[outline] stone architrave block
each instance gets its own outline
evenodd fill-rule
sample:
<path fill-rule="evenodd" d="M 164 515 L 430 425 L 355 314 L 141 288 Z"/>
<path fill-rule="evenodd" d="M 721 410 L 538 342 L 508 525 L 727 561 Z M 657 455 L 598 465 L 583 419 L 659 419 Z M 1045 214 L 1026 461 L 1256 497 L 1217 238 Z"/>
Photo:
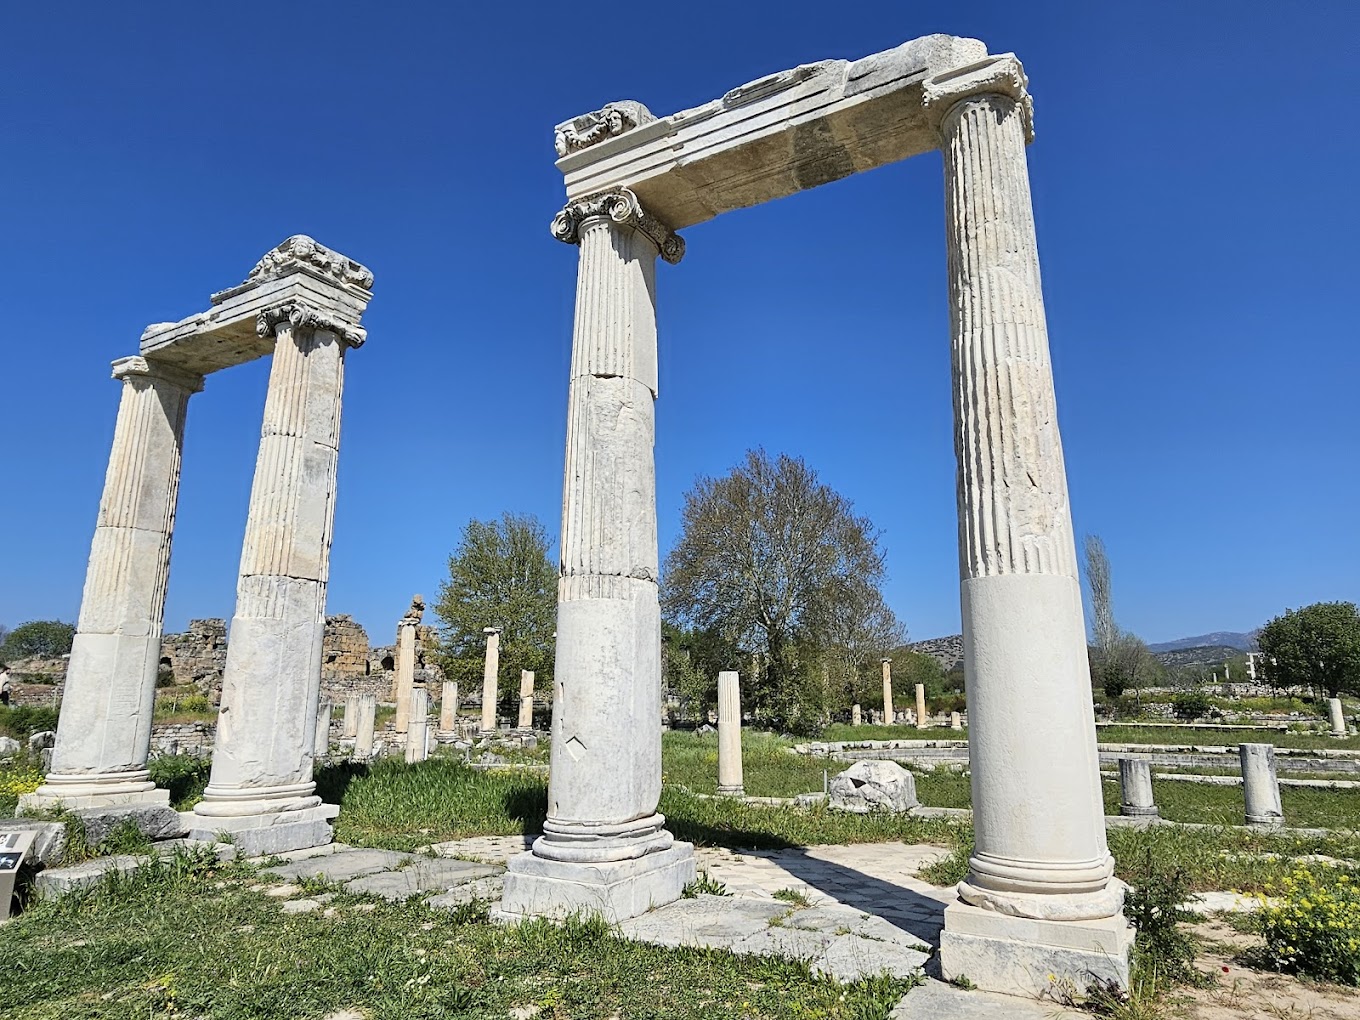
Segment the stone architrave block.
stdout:
<path fill-rule="evenodd" d="M 168 806 L 152 805 L 125 805 L 76 809 L 70 813 L 80 819 L 84 827 L 86 843 L 93 848 L 107 838 L 118 828 L 130 821 L 144 837 L 152 841 L 178 838 L 187 834 L 188 829 L 181 814 Z"/>
<path fill-rule="evenodd" d="M 577 913 L 598 914 L 611 924 L 640 915 L 657 906 L 678 900 L 685 886 L 695 881 L 696 867 L 692 844 L 678 841 L 668 848 L 628 860 L 583 865 L 556 861 L 526 853 L 510 858 L 504 880 L 501 908 L 493 914 L 493 919 L 512 922 L 538 916 L 564 918 Z"/>
<path fill-rule="evenodd" d="M 856 813 L 868 813 L 872 811 L 905 812 L 918 806 L 914 778 L 910 772 L 894 762 L 885 760 L 861 760 L 830 780 L 829 788 L 830 807 Z"/>

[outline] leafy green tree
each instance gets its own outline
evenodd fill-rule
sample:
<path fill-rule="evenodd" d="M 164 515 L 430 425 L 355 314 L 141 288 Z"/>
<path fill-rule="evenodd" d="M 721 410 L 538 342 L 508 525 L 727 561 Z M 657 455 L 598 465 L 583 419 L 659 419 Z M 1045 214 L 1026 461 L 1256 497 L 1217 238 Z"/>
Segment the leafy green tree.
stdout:
<path fill-rule="evenodd" d="M 1209 715 L 1213 707 L 1213 703 L 1208 693 L 1202 690 L 1186 690 L 1174 695 L 1172 701 L 1174 714 L 1179 720 L 1192 721 Z"/>
<path fill-rule="evenodd" d="M 689 718 L 702 720 L 710 708 L 717 708 L 717 675 L 722 670 L 737 670 L 746 680 L 750 675 L 750 660 L 715 630 L 686 630 L 663 620 L 662 629 L 663 648 L 662 667 L 663 690 L 668 698 L 678 700 L 685 715 Z"/>
<path fill-rule="evenodd" d="M 449 578 L 441 585 L 434 611 L 442 625 L 443 645 L 441 659 L 446 676 L 466 685 L 481 680 L 485 650 L 485 627 L 500 627 L 501 694 L 506 701 L 517 701 L 519 670 L 534 670 L 537 685 L 550 680 L 553 657 L 558 572 L 549 560 L 546 531 L 536 517 L 505 512 L 498 521 L 469 520 L 449 561 Z"/>
<path fill-rule="evenodd" d="M 700 477 L 684 499 L 681 535 L 666 560 L 661 602 L 669 622 L 686 629 L 715 632 L 758 662 L 760 668 L 749 684 L 751 708 L 761 717 L 782 727 L 822 709 L 808 702 L 813 692 L 827 689 L 830 667 L 820 660 L 851 628 L 883 629 L 869 624 L 882 605 L 881 585 L 886 573 L 878 533 L 868 518 L 854 514 L 850 501 L 819 481 L 815 472 L 801 459 L 754 450 L 724 478 Z M 900 631 L 886 636 L 885 649 L 900 640 Z M 873 661 L 863 646 L 858 654 Z"/>
<path fill-rule="evenodd" d="M 36 656 L 50 658 L 70 653 L 76 628 L 73 624 L 55 620 L 43 621 L 31 621 L 18 626 L 8 633 L 0 650 L 0 662 Z"/>
<path fill-rule="evenodd" d="M 1360 694 L 1360 615 L 1352 602 L 1322 602 L 1286 612 L 1268 622 L 1258 634 L 1265 680 L 1276 688 L 1306 687 L 1317 697 L 1335 697 L 1343 693 Z"/>

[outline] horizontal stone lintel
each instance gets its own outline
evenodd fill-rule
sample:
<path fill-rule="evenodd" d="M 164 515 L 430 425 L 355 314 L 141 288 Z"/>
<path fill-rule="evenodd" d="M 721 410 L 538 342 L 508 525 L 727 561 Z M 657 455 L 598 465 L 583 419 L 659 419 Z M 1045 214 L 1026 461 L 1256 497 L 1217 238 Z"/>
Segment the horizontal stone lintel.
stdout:
<path fill-rule="evenodd" d="M 986 56 L 985 43 L 972 39 L 932 34 L 856 61 L 832 60 L 802 66 L 751 82 L 708 104 L 640 125 L 560 158 L 556 165 L 563 172 L 569 201 L 619 186 L 632 189 L 648 212 L 676 231 L 729 211 L 755 205 L 938 148 L 939 141 L 922 105 L 923 83 L 929 77 L 976 62 Z"/>
<path fill-rule="evenodd" d="M 153 324 L 144 331 L 139 351 L 144 357 L 188 371 L 204 375 L 270 354 L 275 344 L 272 336 L 260 337 L 256 330 L 256 316 L 260 311 L 290 302 L 303 303 L 341 321 L 357 325 L 372 294 L 357 287 L 340 284 L 314 273 L 300 271 L 278 278 L 238 287 L 213 296 L 222 299 L 208 310 L 173 323 Z"/>

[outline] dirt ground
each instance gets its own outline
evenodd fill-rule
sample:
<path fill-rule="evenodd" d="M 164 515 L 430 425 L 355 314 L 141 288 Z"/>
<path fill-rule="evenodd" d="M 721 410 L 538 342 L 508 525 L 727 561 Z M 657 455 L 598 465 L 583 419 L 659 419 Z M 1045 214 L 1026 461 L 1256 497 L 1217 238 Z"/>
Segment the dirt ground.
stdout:
<path fill-rule="evenodd" d="M 1189 1020 L 1360 1020 L 1360 990 L 1315 982 L 1281 974 L 1249 969 L 1238 962 L 1239 954 L 1261 944 L 1258 936 L 1238 931 L 1219 920 L 1209 920 L 1193 926 L 1203 942 L 1204 949 L 1196 959 L 1199 969 L 1212 971 L 1219 979 L 1215 987 L 1188 991 L 1177 1004 L 1176 1011 Z"/>

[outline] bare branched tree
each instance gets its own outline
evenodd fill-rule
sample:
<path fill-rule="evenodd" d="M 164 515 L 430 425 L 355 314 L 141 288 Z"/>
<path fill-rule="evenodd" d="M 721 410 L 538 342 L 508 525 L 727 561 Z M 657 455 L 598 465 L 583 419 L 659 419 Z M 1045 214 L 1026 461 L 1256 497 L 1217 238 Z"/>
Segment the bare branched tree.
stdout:
<path fill-rule="evenodd" d="M 1102 540 L 1098 535 L 1088 534 L 1085 538 L 1085 570 L 1092 603 L 1095 645 L 1102 652 L 1108 654 L 1114 649 L 1119 633 L 1114 618 L 1112 607 L 1110 563 Z"/>

